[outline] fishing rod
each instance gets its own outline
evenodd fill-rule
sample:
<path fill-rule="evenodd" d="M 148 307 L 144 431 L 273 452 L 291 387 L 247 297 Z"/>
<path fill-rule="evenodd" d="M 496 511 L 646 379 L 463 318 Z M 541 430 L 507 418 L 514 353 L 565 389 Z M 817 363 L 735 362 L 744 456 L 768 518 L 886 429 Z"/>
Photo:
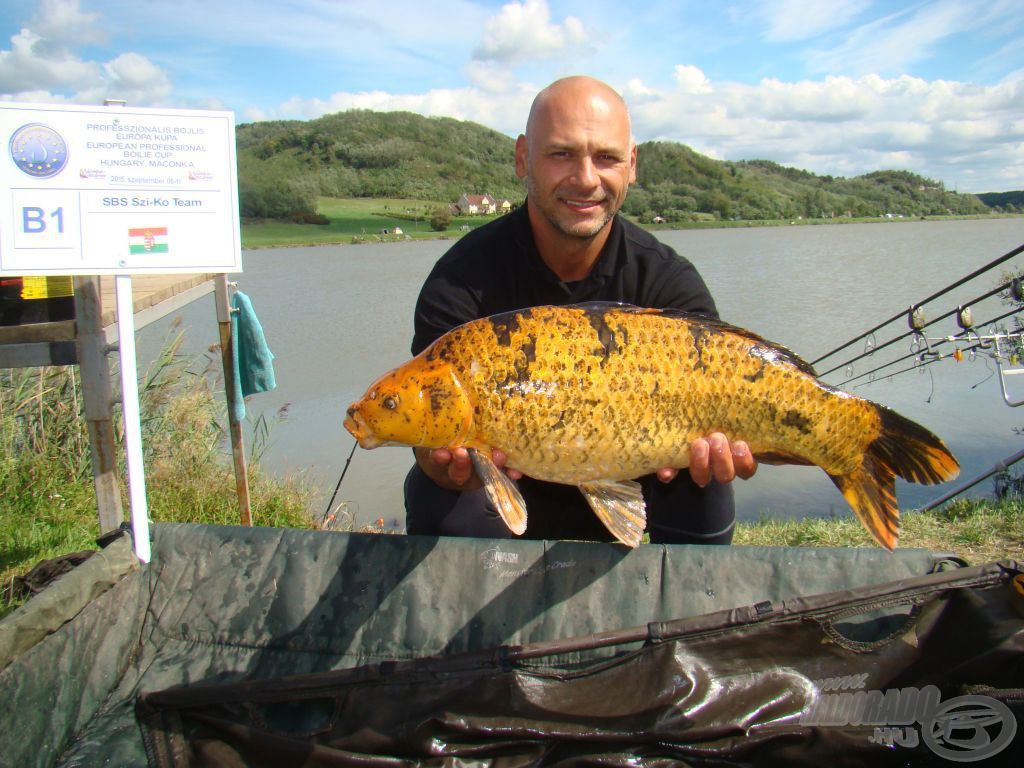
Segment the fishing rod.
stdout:
<path fill-rule="evenodd" d="M 971 273 L 920 301 L 916 302 L 913 306 L 922 306 L 968 282 L 1024 252 L 1024 243 L 1016 248 L 992 261 Z M 871 335 L 891 323 L 902 318 L 904 313 L 900 312 L 839 346 L 811 361 L 811 365 L 815 365 L 862 339 Z"/>
<path fill-rule="evenodd" d="M 973 487 L 982 481 L 998 473 L 1006 471 L 1009 467 L 1024 458 L 1024 449 L 999 461 L 986 471 L 971 480 L 966 482 L 923 507 L 919 511 L 924 512 L 932 510 Z"/>
<path fill-rule="evenodd" d="M 873 369 L 848 378 L 835 386 L 842 387 L 852 382 L 875 373 L 910 358 L 918 358 L 922 355 L 929 354 L 931 350 L 931 346 L 929 342 L 929 350 L 925 352 L 917 350 L 893 359 Z M 938 339 L 933 339 L 935 348 L 959 339 L 968 340 L 971 333 L 976 333 L 966 329 L 954 336 L 949 336 Z M 1020 310 L 1016 308 L 1010 311 L 979 324 L 982 325 L 990 325 L 1017 314 Z M 940 355 L 929 361 L 921 361 L 913 368 L 904 369 L 885 375 L 889 378 L 916 368 L 919 369 L 922 365 L 942 359 Z M 979 349 L 979 345 L 974 345 L 961 350 L 961 352 Z M 915 332 L 911 332 L 915 335 L 920 335 Z"/>
<path fill-rule="evenodd" d="M 849 365 L 910 336 L 919 335 L 919 331 L 957 314 L 960 309 L 954 309 L 932 320 L 926 322 L 918 328 L 914 328 L 879 345 L 873 345 L 862 353 L 839 364 L 818 375 L 823 377 Z M 967 302 L 960 306 L 967 306 L 976 304 L 1005 290 L 1011 289 L 1020 282 L 1015 278 Z M 913 312 L 923 306 L 924 302 L 912 305 L 911 310 Z M 901 313 L 897 318 L 905 317 L 905 313 Z M 869 337 L 873 331 L 863 335 Z M 1024 251 L 1024 244 L 1020 247 Z M 824 358 L 818 358 L 817 362 Z"/>
<path fill-rule="evenodd" d="M 358 442 L 354 442 L 353 447 L 345 463 L 341 475 L 321 520 L 321 528 L 323 528 L 328 521 L 333 504 L 352 459 L 356 449 Z"/>

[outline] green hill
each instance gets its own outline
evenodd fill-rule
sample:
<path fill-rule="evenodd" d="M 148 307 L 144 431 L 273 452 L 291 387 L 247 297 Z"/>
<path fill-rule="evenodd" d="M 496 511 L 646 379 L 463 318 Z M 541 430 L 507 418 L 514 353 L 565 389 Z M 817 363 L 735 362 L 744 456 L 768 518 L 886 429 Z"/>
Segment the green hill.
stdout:
<path fill-rule="evenodd" d="M 484 193 L 518 202 L 524 197 L 524 186 L 514 173 L 514 139 L 475 123 L 409 113 L 353 110 L 306 121 L 270 121 L 238 125 L 237 138 L 241 207 L 244 218 L 308 218 L 314 215 L 317 196 L 349 198 L 385 197 L 456 201 L 462 193 Z M 746 219 L 754 220 L 856 216 L 912 216 L 986 213 L 990 210 L 977 196 L 946 191 L 940 183 L 905 171 L 879 171 L 852 178 L 821 176 L 765 160 L 719 161 L 703 156 L 681 143 L 647 142 L 639 146 L 638 183 L 632 187 L 623 210 L 643 220 Z"/>
<path fill-rule="evenodd" d="M 981 201 L 991 208 L 1007 212 L 1024 213 L 1024 191 L 1007 191 L 1009 192 L 980 193 L 976 195 Z"/>
<path fill-rule="evenodd" d="M 642 219 L 659 215 L 670 221 L 704 217 L 748 219 L 830 218 L 848 216 L 912 216 L 986 213 L 988 209 L 975 196 L 946 191 L 942 184 L 906 171 L 879 171 L 852 178 L 821 176 L 765 160 L 733 162 L 712 160 L 678 143 L 648 142 L 639 146 L 638 183 L 626 203 L 626 211 Z"/>
<path fill-rule="evenodd" d="M 328 115 L 311 121 L 261 122 L 237 126 L 237 139 L 240 192 L 243 216 L 275 216 L 285 212 L 268 205 L 289 194 L 312 206 L 317 196 L 410 198 L 455 201 L 464 193 L 484 193 L 519 201 L 523 196 L 523 186 L 514 174 L 514 139 L 476 124 L 448 118 L 425 117 L 405 112 L 376 112 L 355 110 Z"/>

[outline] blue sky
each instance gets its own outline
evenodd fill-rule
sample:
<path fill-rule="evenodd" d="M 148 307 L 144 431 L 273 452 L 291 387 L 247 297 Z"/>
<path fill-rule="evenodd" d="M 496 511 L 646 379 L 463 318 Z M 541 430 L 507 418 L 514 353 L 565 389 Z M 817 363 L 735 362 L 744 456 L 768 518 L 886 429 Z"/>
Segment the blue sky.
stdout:
<path fill-rule="evenodd" d="M 676 140 L 721 160 L 764 158 L 824 174 L 850 176 L 884 168 L 904 168 L 944 182 L 948 188 L 972 192 L 1024 189 L 1024 7 L 1019 0 L 891 0 L 770 0 L 712 3 L 701 0 L 653 0 L 626 11 L 621 0 L 476 2 L 468 0 L 179 0 L 163 3 L 134 0 L 0 0 L 0 99 L 41 102 L 102 103 L 103 98 L 123 98 L 137 106 L 231 109 L 239 121 L 308 118 L 353 107 L 383 110 L 402 109 L 475 121 L 513 136 L 520 131 L 535 91 L 561 75 L 583 73 L 600 77 L 621 91 L 630 105 L 636 140 Z"/>

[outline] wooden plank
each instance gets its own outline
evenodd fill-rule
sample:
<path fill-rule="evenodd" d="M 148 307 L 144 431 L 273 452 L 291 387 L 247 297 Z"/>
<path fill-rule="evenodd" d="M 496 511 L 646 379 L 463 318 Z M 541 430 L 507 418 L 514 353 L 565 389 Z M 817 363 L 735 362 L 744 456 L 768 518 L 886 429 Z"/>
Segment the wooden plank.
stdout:
<path fill-rule="evenodd" d="M 26 344 L 70 341 L 74 341 L 75 335 L 75 320 L 70 320 L 59 321 L 13 326 L 0 326 L 0 344 Z"/>
<path fill-rule="evenodd" d="M 133 307 L 136 314 L 158 305 L 205 283 L 210 283 L 208 290 L 213 291 L 214 274 L 198 274 L 196 275 L 134 275 L 132 281 Z M 101 323 L 104 328 L 116 323 L 116 312 L 114 304 L 114 279 L 105 275 L 101 280 Z M 136 329 L 143 327 L 136 323 Z"/>
<path fill-rule="evenodd" d="M 212 290 L 216 275 L 210 274 L 133 276 L 133 303 L 136 330 L 169 314 Z M 45 346 L 54 342 L 75 342 L 75 320 L 56 321 L 15 326 L 0 326 L 0 350 L 6 345 L 43 345 L 35 353 L 25 347 L 0 357 L 0 364 L 5 360 L 39 360 L 44 362 L 23 364 L 29 365 L 68 364 L 45 362 L 55 356 Z M 107 342 L 111 343 L 116 336 L 116 311 L 114 303 L 114 280 L 110 277 L 101 277 L 98 308 L 101 327 L 107 329 Z M 57 358 L 66 359 L 62 353 Z"/>
<path fill-rule="evenodd" d="M 124 519 L 118 475 L 113 418 L 113 399 L 106 339 L 100 324 L 100 303 L 99 278 L 95 276 L 75 277 L 75 299 L 78 330 L 77 350 L 83 393 L 83 409 L 89 432 L 92 468 L 101 536 L 117 529 Z"/>
<path fill-rule="evenodd" d="M 221 342 L 221 357 L 224 376 L 228 418 L 236 483 L 236 492 L 239 502 L 241 525 L 253 526 L 242 425 L 234 419 L 235 389 L 233 355 L 233 347 L 235 340 L 232 333 L 230 293 L 225 275 L 220 275 L 215 281 L 215 303 Z"/>

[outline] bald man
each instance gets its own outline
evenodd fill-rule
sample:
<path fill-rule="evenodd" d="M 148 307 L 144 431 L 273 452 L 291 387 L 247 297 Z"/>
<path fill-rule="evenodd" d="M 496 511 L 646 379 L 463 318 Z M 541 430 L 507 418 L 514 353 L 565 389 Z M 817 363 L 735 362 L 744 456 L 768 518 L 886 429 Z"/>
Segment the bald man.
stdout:
<path fill-rule="evenodd" d="M 446 331 L 472 319 L 531 306 L 614 300 L 651 308 L 674 308 L 718 318 L 714 301 L 693 265 L 643 230 L 618 215 L 629 186 L 636 178 L 637 153 L 626 105 L 619 94 L 601 81 L 581 76 L 557 80 L 538 94 L 515 148 L 516 174 L 526 180 L 527 202 L 517 210 L 466 235 L 439 260 L 425 282 L 417 301 L 412 351 L 415 356 Z M 652 543 L 731 543 L 735 516 L 731 480 L 753 476 L 757 466 L 746 444 L 714 434 L 692 443 L 689 473 L 666 467 L 641 480 Z M 416 461 L 405 482 L 408 534 L 507 537 L 512 535 L 490 504 L 465 448 L 435 450 L 415 449 Z M 528 510 L 527 539 L 612 540 L 576 487 L 543 482 L 508 471 L 518 482 Z M 506 457 L 495 450 L 494 461 L 501 467 Z"/>

